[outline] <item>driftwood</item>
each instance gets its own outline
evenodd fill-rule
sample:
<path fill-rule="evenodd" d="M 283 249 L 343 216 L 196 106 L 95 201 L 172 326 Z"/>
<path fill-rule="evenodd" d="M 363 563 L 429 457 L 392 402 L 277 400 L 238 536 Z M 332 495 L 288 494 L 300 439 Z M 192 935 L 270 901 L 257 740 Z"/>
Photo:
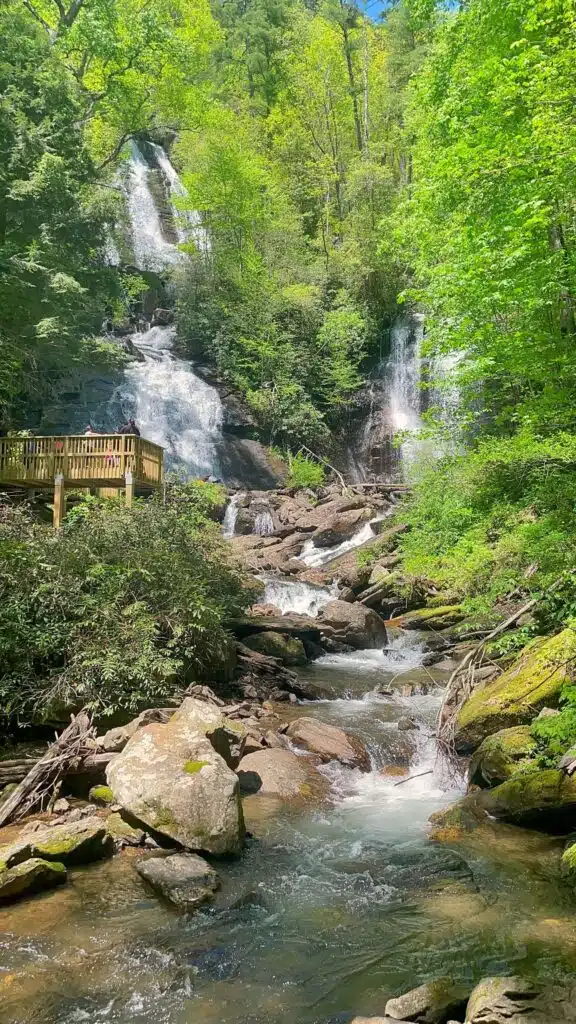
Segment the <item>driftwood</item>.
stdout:
<path fill-rule="evenodd" d="M 90 743 L 94 735 L 89 716 L 86 711 L 82 711 L 73 718 L 71 723 L 48 749 L 42 758 L 34 763 L 17 787 L 0 806 L 0 827 L 6 824 L 13 819 L 19 819 L 38 807 L 42 808 L 47 803 L 63 777 L 79 764 L 90 750 Z"/>

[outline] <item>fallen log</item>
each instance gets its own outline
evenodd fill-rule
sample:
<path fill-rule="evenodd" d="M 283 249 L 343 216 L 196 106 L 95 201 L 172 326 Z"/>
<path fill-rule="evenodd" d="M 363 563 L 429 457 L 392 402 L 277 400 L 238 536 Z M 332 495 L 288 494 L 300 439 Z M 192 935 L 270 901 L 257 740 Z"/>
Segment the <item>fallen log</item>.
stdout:
<path fill-rule="evenodd" d="M 87 711 L 82 711 L 72 719 L 70 724 L 48 749 L 41 759 L 35 762 L 15 789 L 0 806 L 0 828 L 13 819 L 19 819 L 37 808 L 41 808 L 47 804 L 64 776 L 91 752 L 90 743 L 96 734 Z"/>

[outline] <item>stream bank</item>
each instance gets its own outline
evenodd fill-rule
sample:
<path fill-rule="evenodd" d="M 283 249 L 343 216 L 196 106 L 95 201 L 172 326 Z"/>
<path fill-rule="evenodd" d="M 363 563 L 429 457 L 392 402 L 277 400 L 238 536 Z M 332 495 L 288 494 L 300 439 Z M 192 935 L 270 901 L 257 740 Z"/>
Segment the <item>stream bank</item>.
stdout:
<path fill-rule="evenodd" d="M 334 571 L 329 560 L 322 566 L 323 582 L 305 583 L 306 566 L 294 576 L 278 575 L 278 567 L 264 584 L 283 596 L 285 616 L 261 605 L 253 621 L 257 636 L 267 622 L 289 630 L 295 603 L 301 613 L 308 602 L 307 630 L 318 631 L 325 646 L 312 659 L 289 668 L 305 698 L 245 703 L 240 721 L 253 717 L 286 748 L 286 731 L 295 720 L 309 719 L 344 730 L 369 752 L 369 772 L 331 760 L 320 763 L 289 737 L 287 748 L 324 780 L 323 792 L 292 801 L 258 790 L 242 799 L 248 836 L 241 858 L 210 860 L 222 883 L 211 904 L 192 914 L 179 914 L 155 894 L 133 865 L 144 856 L 141 847 L 126 847 L 119 856 L 70 870 L 68 885 L 1 909 L 5 968 L 0 980 L 6 1024 L 96 1024 L 100 1021 L 181 1024 L 199 1021 L 251 1024 L 319 1024 L 384 1013 L 387 1000 L 429 979 L 449 974 L 468 989 L 486 975 L 524 974 L 536 983 L 569 981 L 576 965 L 576 932 L 559 863 L 564 840 L 484 818 L 475 829 L 431 839 L 428 819 L 463 794 L 465 786 L 438 758 L 433 732 L 450 669 L 437 660 L 455 639 L 449 628 L 438 652 L 435 632 L 387 626 L 387 640 L 374 647 L 353 646 L 331 634 L 322 616 L 333 601 L 353 607 L 324 575 Z M 260 551 L 272 550 L 296 532 L 283 536 L 259 535 Z M 319 507 L 320 522 L 299 530 L 301 547 L 328 521 Z M 208 692 L 194 695 L 210 703 Z M 365 527 L 356 522 L 353 538 Z M 230 701 L 221 710 L 232 713 Z"/>

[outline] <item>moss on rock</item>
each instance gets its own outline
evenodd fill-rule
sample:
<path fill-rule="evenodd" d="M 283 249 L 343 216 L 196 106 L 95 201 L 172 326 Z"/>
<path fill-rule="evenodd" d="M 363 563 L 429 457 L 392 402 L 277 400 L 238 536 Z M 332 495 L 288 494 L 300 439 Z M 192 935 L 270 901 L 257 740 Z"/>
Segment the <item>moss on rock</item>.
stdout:
<path fill-rule="evenodd" d="M 469 766 L 469 782 L 484 788 L 500 785 L 519 772 L 527 769 L 536 764 L 535 755 L 537 744 L 531 733 L 531 728 L 527 724 L 499 731 L 486 738 L 472 757 Z"/>
<path fill-rule="evenodd" d="M 263 654 L 280 659 L 286 665 L 301 665 L 308 662 L 302 640 L 274 631 L 266 631 L 254 634 L 244 639 L 244 644 L 251 649 Z"/>
<path fill-rule="evenodd" d="M 11 868 L 7 868 L 0 872 L 0 902 L 10 902 L 22 896 L 54 887 L 65 882 L 67 875 L 66 868 L 63 863 L 51 862 L 38 858 L 31 858 Z"/>
<path fill-rule="evenodd" d="M 484 809 L 494 817 L 521 825 L 532 825 L 554 831 L 561 830 L 568 830 L 573 820 L 574 811 L 576 807 L 576 777 L 568 776 L 562 770 L 551 769 L 524 775 L 518 775 L 491 790 L 481 794 L 481 803 Z"/>
<path fill-rule="evenodd" d="M 89 800 L 94 803 L 100 806 L 107 806 L 114 803 L 114 796 L 110 787 L 103 785 L 92 786 L 89 792 Z"/>
<path fill-rule="evenodd" d="M 470 753 L 478 747 L 487 736 L 500 730 L 529 723 L 543 707 L 557 705 L 562 687 L 571 679 L 571 660 L 576 657 L 576 632 L 569 628 L 554 636 L 532 641 L 508 670 L 497 679 L 481 690 L 474 692 L 459 711 L 456 721 L 455 742 L 457 751 L 462 754 Z"/>
<path fill-rule="evenodd" d="M 184 771 L 189 774 L 195 774 L 199 772 L 202 768 L 209 764 L 209 761 L 194 760 L 190 760 L 184 763 Z"/>
<path fill-rule="evenodd" d="M 455 625 L 465 617 L 461 605 L 449 605 L 437 607 L 421 609 L 409 612 L 402 616 L 402 624 L 404 628 L 414 630 L 418 629 L 427 630 L 442 630 Z"/>

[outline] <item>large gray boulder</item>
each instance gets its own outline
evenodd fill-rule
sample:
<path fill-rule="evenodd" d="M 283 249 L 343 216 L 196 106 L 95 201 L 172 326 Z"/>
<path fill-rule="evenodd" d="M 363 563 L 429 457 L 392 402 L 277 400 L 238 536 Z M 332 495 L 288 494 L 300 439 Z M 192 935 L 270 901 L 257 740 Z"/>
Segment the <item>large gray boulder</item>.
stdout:
<path fill-rule="evenodd" d="M 466 997 L 468 993 L 454 983 L 452 978 L 444 976 L 425 983 L 396 998 L 387 1001 L 385 1009 L 385 1014 L 395 1019 L 412 1021 L 418 1024 L 443 1024 L 458 1013 L 466 1005 Z"/>
<path fill-rule="evenodd" d="M 386 646 L 387 642 L 386 626 L 382 618 L 374 611 L 359 603 L 351 603 L 335 600 L 326 605 L 317 621 L 321 628 L 326 627 L 325 633 L 356 649 L 380 649 Z"/>
<path fill-rule="evenodd" d="M 286 732 L 287 736 L 298 746 L 317 754 L 323 762 L 336 760 L 349 767 L 360 769 L 367 772 L 371 769 L 370 759 L 367 750 L 360 741 L 336 727 L 309 717 L 301 717 L 291 722 Z"/>
<path fill-rule="evenodd" d="M 271 630 L 254 634 L 245 638 L 244 643 L 246 647 L 266 655 L 280 659 L 284 665 L 302 665 L 307 662 L 307 658 L 303 643 L 299 638 Z"/>
<path fill-rule="evenodd" d="M 166 724 L 152 724 L 138 731 L 123 750 L 107 768 L 107 779 L 116 801 L 124 810 L 152 829 L 174 840 L 190 850 L 202 850 L 218 855 L 239 853 L 244 843 L 244 825 L 237 777 L 206 737 L 198 731 L 196 718 L 183 713 Z"/>
<path fill-rule="evenodd" d="M 187 730 L 196 732 L 206 737 L 216 751 L 225 761 L 229 767 L 235 769 L 238 765 L 243 753 L 245 738 L 245 731 L 243 725 L 239 722 L 228 718 L 214 705 L 193 697 L 186 697 L 171 719 L 171 723 L 184 724 Z"/>
<path fill-rule="evenodd" d="M 190 911 L 211 900 L 219 885 L 218 875 L 204 859 L 192 853 L 178 853 L 163 857 L 151 857 L 138 861 L 135 865 L 136 871 L 162 896 L 179 909 Z"/>
<path fill-rule="evenodd" d="M 299 757 L 290 750 L 276 748 L 257 751 L 243 758 L 238 769 L 238 775 L 242 789 L 247 793 L 256 793 L 278 797 L 283 800 L 290 800 L 323 796 L 328 790 L 328 783 L 304 757 Z"/>
<path fill-rule="evenodd" d="M 174 712 L 174 708 L 156 708 L 145 710 L 125 725 L 112 728 L 97 738 L 97 745 L 102 751 L 110 753 L 120 752 L 125 746 L 128 741 L 138 730 L 146 725 L 156 722 L 167 722 Z"/>

